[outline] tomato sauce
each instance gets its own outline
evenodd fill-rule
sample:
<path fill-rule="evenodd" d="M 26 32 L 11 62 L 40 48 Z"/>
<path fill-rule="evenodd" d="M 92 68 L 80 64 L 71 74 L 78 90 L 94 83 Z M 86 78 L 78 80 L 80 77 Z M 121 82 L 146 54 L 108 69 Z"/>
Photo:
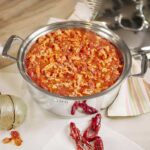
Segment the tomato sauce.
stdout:
<path fill-rule="evenodd" d="M 122 72 L 123 68 L 123 59 L 116 46 L 106 39 L 88 30 L 75 28 L 73 29 L 68 29 L 56 30 L 38 38 L 28 51 L 25 58 L 25 64 L 26 70 L 31 79 L 39 86 L 44 89 L 56 94 L 64 96 L 76 97 L 77 96 L 85 96 L 94 94 L 102 91 L 108 88 L 115 83 L 120 76 Z"/>

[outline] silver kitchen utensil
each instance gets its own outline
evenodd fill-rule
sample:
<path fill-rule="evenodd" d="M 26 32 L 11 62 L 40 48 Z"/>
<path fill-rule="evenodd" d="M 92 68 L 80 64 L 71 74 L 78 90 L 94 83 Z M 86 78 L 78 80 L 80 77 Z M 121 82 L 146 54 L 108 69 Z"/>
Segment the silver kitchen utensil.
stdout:
<path fill-rule="evenodd" d="M 121 28 L 127 30 L 135 32 L 141 31 L 148 28 L 149 26 L 149 24 L 146 19 L 143 12 L 144 3 L 143 0 L 132 0 L 133 4 L 134 3 L 136 10 L 135 14 L 134 12 L 134 17 L 131 19 L 136 22 L 137 26 L 136 28 L 135 25 L 132 27 L 132 24 L 130 28 L 127 24 L 127 21 L 124 17 L 122 13 L 115 17 L 115 20 Z M 125 22 L 126 20 L 126 24 Z"/>
<path fill-rule="evenodd" d="M 106 1 L 102 0 L 98 1 L 94 0 L 90 0 L 89 5 L 89 7 L 91 10 L 93 15 L 92 16 L 91 20 L 108 22 L 107 23 L 107 26 L 111 29 L 118 29 L 119 27 L 125 30 L 133 31 L 134 32 L 138 32 L 147 29 L 149 26 L 149 22 L 145 17 L 146 14 L 148 17 L 148 13 L 145 13 L 144 15 L 143 10 L 144 4 L 143 0 L 108 0 Z M 85 0 L 88 2 L 89 0 Z M 146 8 L 145 10 L 147 10 Z M 150 18 L 149 16 L 148 18 Z"/>

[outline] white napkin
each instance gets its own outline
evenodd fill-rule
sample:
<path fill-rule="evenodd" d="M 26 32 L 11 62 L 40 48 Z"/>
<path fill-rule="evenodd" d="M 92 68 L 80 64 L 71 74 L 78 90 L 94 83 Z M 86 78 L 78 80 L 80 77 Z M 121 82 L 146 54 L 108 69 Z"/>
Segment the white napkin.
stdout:
<path fill-rule="evenodd" d="M 142 148 L 130 140 L 116 132 L 113 131 L 109 128 L 104 125 L 102 121 L 102 125 L 99 134 L 103 140 L 104 148 L 106 150 L 142 150 L 144 149 Z M 83 119 L 81 123 L 81 119 L 73 119 L 75 120 L 71 120 L 67 121 L 67 124 L 64 129 L 51 139 L 48 143 L 43 149 L 44 150 L 51 150 L 49 149 L 56 150 L 75 150 L 75 143 L 71 138 L 69 135 L 69 131 L 68 127 L 70 122 L 72 121 L 76 123 L 76 126 L 80 129 L 81 133 L 83 132 L 88 125 L 89 121 L 89 119 Z M 57 140 L 57 145 L 56 143 Z"/>
<path fill-rule="evenodd" d="M 110 116 L 132 116 L 139 115 L 145 113 L 150 112 L 150 93 L 149 95 L 150 89 L 150 77 L 149 79 L 150 73 L 150 69 L 148 69 L 147 74 L 146 74 L 144 79 L 136 77 L 131 78 L 127 78 L 122 85 L 120 89 L 120 91 L 116 99 L 112 105 L 108 108 L 107 115 Z M 73 13 L 68 19 L 69 20 L 83 20 L 90 21 L 91 15 L 92 17 L 92 12 L 85 3 L 80 2 L 78 2 Z M 64 21 L 64 19 L 54 18 L 50 18 L 48 22 L 48 23 L 52 23 L 62 21 Z M 135 61 L 133 67 L 133 72 L 136 72 L 140 70 L 139 67 L 140 67 L 139 62 L 137 65 Z"/>

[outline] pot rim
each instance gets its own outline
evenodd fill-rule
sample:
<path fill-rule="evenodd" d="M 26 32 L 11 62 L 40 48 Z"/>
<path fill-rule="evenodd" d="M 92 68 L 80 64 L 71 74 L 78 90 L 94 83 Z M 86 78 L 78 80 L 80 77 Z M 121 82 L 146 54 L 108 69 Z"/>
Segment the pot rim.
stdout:
<path fill-rule="evenodd" d="M 63 99 L 68 100 L 83 100 L 90 99 L 105 95 L 106 94 L 111 91 L 116 87 L 120 85 L 124 79 L 128 77 L 132 64 L 132 58 L 131 53 L 129 49 L 122 39 L 115 33 L 102 24 L 99 23 L 99 24 L 91 22 L 83 21 L 62 21 L 64 22 L 53 23 L 40 28 L 37 30 L 33 32 L 24 40 L 19 49 L 17 56 L 17 65 L 22 76 L 27 82 L 38 90 L 48 95 Z M 105 90 L 98 93 L 87 96 L 77 97 L 63 96 L 56 94 L 50 92 L 42 88 L 32 81 L 26 72 L 25 68 L 24 59 L 26 52 L 29 48 L 35 41 L 37 38 L 49 32 L 54 31 L 58 29 L 62 29 L 64 28 L 84 28 L 88 30 L 92 31 L 101 36 L 107 39 L 113 43 L 120 51 L 122 55 L 124 63 L 124 67 L 122 73 L 116 82 L 111 86 Z"/>

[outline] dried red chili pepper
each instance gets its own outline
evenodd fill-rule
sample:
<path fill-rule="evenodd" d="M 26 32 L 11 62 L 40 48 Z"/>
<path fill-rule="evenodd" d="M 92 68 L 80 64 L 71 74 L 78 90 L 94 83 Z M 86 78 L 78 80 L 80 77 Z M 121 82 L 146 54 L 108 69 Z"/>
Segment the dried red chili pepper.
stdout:
<path fill-rule="evenodd" d="M 98 114 L 96 116 L 92 118 L 91 125 L 92 130 L 96 131 L 97 133 L 99 131 L 101 122 L 101 116 L 102 115 Z"/>
<path fill-rule="evenodd" d="M 101 120 L 101 116 L 102 115 L 98 114 L 94 117 L 93 116 L 91 123 L 88 128 L 84 131 L 83 136 L 86 140 L 90 142 L 95 140 L 95 139 L 98 134 L 100 127 Z"/>
<path fill-rule="evenodd" d="M 71 122 L 70 125 L 70 136 L 75 140 L 76 144 L 77 150 L 84 150 L 82 147 L 81 139 L 80 130 L 76 127 L 75 123 Z"/>
<path fill-rule="evenodd" d="M 76 111 L 79 107 L 82 108 L 83 112 L 87 114 L 94 114 L 98 112 L 96 109 L 88 105 L 87 106 L 86 100 L 82 102 L 75 102 L 72 107 L 71 110 L 71 114 L 74 115 Z"/>
<path fill-rule="evenodd" d="M 80 130 L 76 127 L 75 123 L 71 122 L 70 125 L 70 132 L 71 130 L 70 135 L 76 142 L 79 142 L 80 140 L 80 135 L 81 137 L 80 132 Z"/>
<path fill-rule="evenodd" d="M 96 109 L 88 105 L 87 105 L 86 101 L 81 102 L 83 103 L 79 103 L 79 107 L 81 107 L 86 114 L 94 114 L 98 112 Z"/>
<path fill-rule="evenodd" d="M 102 137 L 97 137 L 94 142 L 94 150 L 104 150 L 103 142 L 101 138 Z"/>
<path fill-rule="evenodd" d="M 81 135 L 80 130 L 76 127 L 75 123 L 71 122 L 70 125 L 70 131 L 71 129 L 70 136 L 75 140 L 76 144 L 77 150 L 101 150 L 105 149 L 103 147 L 103 143 L 101 137 L 98 136 L 98 134 L 100 127 L 101 120 L 101 116 L 102 115 L 98 114 L 96 116 L 92 118 L 91 122 L 88 128 L 84 131 L 83 136 Z M 90 141 L 91 143 L 93 140 L 93 145 L 91 145 Z"/>
<path fill-rule="evenodd" d="M 71 114 L 74 115 L 79 106 L 79 102 L 74 102 L 74 103 L 71 109 Z"/>
<path fill-rule="evenodd" d="M 70 136 L 75 140 L 76 144 L 77 150 L 84 150 L 85 145 L 89 150 L 90 150 L 91 146 L 89 142 L 87 141 L 86 140 L 86 139 L 81 136 L 80 131 L 76 126 L 75 123 L 71 122 L 70 125 Z"/>

